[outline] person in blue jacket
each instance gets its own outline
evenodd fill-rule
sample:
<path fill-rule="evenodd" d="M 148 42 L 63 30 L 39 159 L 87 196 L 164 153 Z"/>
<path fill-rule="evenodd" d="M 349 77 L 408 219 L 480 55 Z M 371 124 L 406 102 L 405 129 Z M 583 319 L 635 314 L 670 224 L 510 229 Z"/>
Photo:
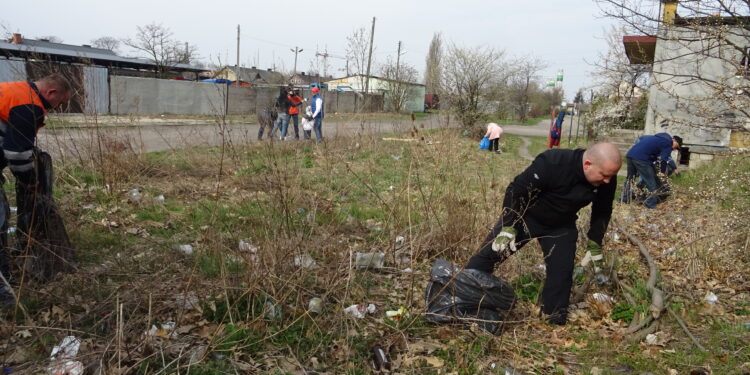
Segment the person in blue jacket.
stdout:
<path fill-rule="evenodd" d="M 682 138 L 678 136 L 672 136 L 667 133 L 656 133 L 658 134 L 640 137 L 636 144 L 626 153 L 627 165 L 627 176 L 623 192 L 624 201 L 628 199 L 631 195 L 631 188 L 636 176 L 640 176 L 649 192 L 649 196 L 644 203 L 646 207 L 651 209 L 655 208 L 658 201 L 657 197 L 655 193 L 658 187 L 657 178 L 657 172 L 659 171 L 668 175 L 677 169 L 676 163 L 671 157 L 671 151 L 679 149 L 682 145 Z"/>
<path fill-rule="evenodd" d="M 313 127 L 317 141 L 323 141 L 322 128 L 322 123 L 324 116 L 324 105 L 323 100 L 319 92 L 320 90 L 318 86 L 314 86 L 311 90 L 314 95 L 311 100 L 312 117 L 314 122 L 314 127 Z"/>

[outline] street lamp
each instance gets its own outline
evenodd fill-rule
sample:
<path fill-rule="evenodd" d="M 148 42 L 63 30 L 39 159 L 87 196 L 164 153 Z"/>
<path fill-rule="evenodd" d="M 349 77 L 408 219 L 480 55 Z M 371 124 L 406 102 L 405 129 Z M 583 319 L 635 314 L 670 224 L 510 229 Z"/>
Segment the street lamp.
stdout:
<path fill-rule="evenodd" d="M 294 52 L 295 56 L 294 61 L 294 67 L 293 71 L 295 75 L 296 74 L 297 58 L 298 53 L 303 51 L 303 49 L 299 49 L 296 45 L 294 49 L 290 49 L 290 51 Z"/>

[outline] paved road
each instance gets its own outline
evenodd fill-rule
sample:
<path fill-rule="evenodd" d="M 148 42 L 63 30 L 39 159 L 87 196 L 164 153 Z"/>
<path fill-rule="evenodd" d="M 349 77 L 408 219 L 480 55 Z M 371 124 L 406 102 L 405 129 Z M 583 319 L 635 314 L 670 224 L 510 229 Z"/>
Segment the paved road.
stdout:
<path fill-rule="evenodd" d="M 39 133 L 39 145 L 56 157 L 80 157 L 100 148 L 119 151 L 131 150 L 136 153 L 149 152 L 200 146 L 216 146 L 225 143 L 235 145 L 257 142 L 257 133 L 260 127 L 256 124 L 234 124 L 228 125 L 187 123 L 189 124 L 82 127 L 74 127 L 54 129 L 45 129 Z M 385 121 L 367 121 L 363 123 L 355 119 L 324 122 L 323 128 L 324 136 L 329 137 L 409 132 L 412 128 L 412 121 L 407 118 L 403 120 Z M 536 125 L 503 125 L 505 133 L 523 136 L 547 136 L 549 120 L 544 120 Z M 436 115 L 414 121 L 416 127 L 434 128 L 446 126 L 443 120 Z M 530 143 L 528 139 L 522 138 L 521 153 L 523 157 L 529 158 L 527 148 Z M 294 133 L 290 127 L 290 134 Z"/>
<path fill-rule="evenodd" d="M 225 142 L 236 145 L 257 142 L 258 124 L 235 124 L 223 126 L 216 124 L 191 124 L 189 125 L 148 125 L 126 126 L 78 127 L 55 129 L 44 129 L 39 134 L 39 145 L 56 157 L 87 155 L 88 151 L 103 148 L 120 151 L 129 150 L 139 153 L 200 146 L 217 146 Z M 431 116 L 424 119 L 418 119 L 414 123 L 409 119 L 377 122 L 367 121 L 363 123 L 354 119 L 347 121 L 323 122 L 323 136 L 333 138 L 341 136 L 365 135 L 387 133 L 401 133 L 410 131 L 413 125 L 419 128 L 434 128 L 445 126 L 437 116 Z M 289 133 L 293 135 L 291 127 Z"/>
<path fill-rule="evenodd" d="M 546 119 L 541 121 L 535 125 L 501 125 L 505 133 L 522 136 L 539 136 L 546 137 L 548 133 L 550 125 L 550 121 Z"/>
<path fill-rule="evenodd" d="M 532 126 L 510 125 L 504 125 L 502 126 L 505 132 L 516 135 L 525 136 L 538 136 L 547 137 L 550 126 L 550 119 L 541 120 L 538 124 Z M 575 137 L 576 131 L 578 130 L 580 136 L 584 136 L 583 124 L 579 123 L 579 117 L 575 116 L 573 119 L 572 130 L 571 128 L 570 117 L 566 117 L 566 120 L 563 125 L 563 138 L 567 140 L 568 135 Z M 582 126 L 580 130 L 577 129 L 578 125 Z"/>

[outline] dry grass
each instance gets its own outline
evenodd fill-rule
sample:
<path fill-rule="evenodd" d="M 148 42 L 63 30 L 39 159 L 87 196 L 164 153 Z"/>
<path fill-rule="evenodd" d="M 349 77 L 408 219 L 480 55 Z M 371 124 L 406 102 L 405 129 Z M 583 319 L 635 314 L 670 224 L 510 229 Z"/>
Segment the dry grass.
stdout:
<path fill-rule="evenodd" d="M 366 374 L 371 345 L 377 343 L 388 351 L 402 373 L 499 373 L 506 366 L 538 373 L 583 372 L 598 364 L 593 358 L 604 358 L 603 367 L 629 361 L 639 369 L 665 369 L 681 361 L 703 366 L 715 357 L 700 357 L 681 346 L 679 331 L 669 329 L 680 356 L 664 361 L 622 342 L 621 325 L 605 316 L 592 316 L 584 306 L 568 328 L 551 328 L 537 318 L 534 302 L 521 302 L 501 337 L 492 337 L 457 328 L 428 326 L 422 318 L 424 289 L 432 261 L 440 256 L 461 265 L 472 255 L 499 214 L 505 185 L 528 164 L 509 151 L 501 156 L 476 150 L 475 143 L 448 130 L 416 131 L 419 142 L 383 141 L 377 137 L 336 138 L 321 144 L 289 142 L 263 143 L 140 154 L 132 142 L 101 137 L 108 153 L 82 152 L 58 167 L 57 197 L 81 257 L 80 270 L 43 285 L 25 280 L 19 289 L 28 317 L 15 308 L 2 314 L 0 354 L 17 373 L 32 373 L 45 367 L 51 346 L 70 333 L 84 340 L 79 359 L 94 373 L 302 373 L 306 372 Z M 747 218 L 740 212 L 720 207 L 709 209 L 678 185 L 679 196 L 658 209 L 660 230 L 653 232 L 646 224 L 658 223 L 640 208 L 617 206 L 616 216 L 633 218 L 630 228 L 650 240 L 649 247 L 657 254 L 671 245 L 678 249 L 660 259 L 664 278 L 692 324 L 701 324 L 712 315 L 690 315 L 709 286 L 718 293 L 725 311 L 719 322 L 735 323 L 744 319 L 729 308 L 748 305 L 747 270 Z M 542 258 L 534 243 L 506 262 L 498 273 L 511 281 L 529 275 Z M 623 277 L 636 281 L 643 271 L 631 245 L 612 242 L 607 246 L 621 255 Z M 385 252 L 386 268 L 380 271 L 357 270 L 351 266 L 356 252 Z M 347 318 L 342 310 L 350 304 L 375 303 L 378 312 L 362 320 Z M 398 322 L 383 318 L 385 310 L 393 310 L 404 305 L 411 315 Z M 306 311 L 312 296 L 324 299 L 322 315 Z M 176 329 L 144 334 L 152 326 L 175 321 Z M 295 260 L 308 255 L 316 264 L 311 268 L 295 266 Z M 140 202 L 130 202 L 127 194 L 136 187 L 144 194 Z M 179 244 L 191 244 L 196 251 L 188 256 L 174 249 Z M 720 329 L 712 327 L 698 332 L 711 341 Z M 240 239 L 258 248 L 255 253 L 239 249 Z M 736 340 L 746 340 L 747 335 L 733 333 Z M 732 221 L 744 228 L 722 226 Z M 508 145 L 520 144 L 509 136 Z M 705 238 L 700 231 L 716 234 Z"/>

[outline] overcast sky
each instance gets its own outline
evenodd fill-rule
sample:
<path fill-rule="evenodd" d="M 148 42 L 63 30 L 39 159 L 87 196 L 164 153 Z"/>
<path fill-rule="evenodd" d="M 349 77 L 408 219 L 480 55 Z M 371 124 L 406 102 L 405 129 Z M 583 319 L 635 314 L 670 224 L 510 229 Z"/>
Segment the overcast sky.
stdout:
<path fill-rule="evenodd" d="M 603 36 L 612 20 L 602 19 L 593 0 L 542 1 L 476 0 L 384 0 L 363 2 L 355 0 L 251 1 L 157 1 L 130 0 L 126 2 L 71 0 L 3 0 L 0 24 L 3 31 L 18 32 L 29 38 L 53 35 L 70 44 L 86 44 L 102 35 L 122 38 L 135 36 L 137 26 L 156 22 L 171 29 L 175 38 L 196 47 L 201 58 L 207 62 L 235 64 L 236 58 L 237 24 L 241 27 L 240 65 L 291 71 L 295 54 L 289 50 L 295 46 L 305 50 L 299 54 L 297 71 L 309 71 L 316 51 L 338 56 L 345 56 L 346 38 L 358 27 L 370 28 L 372 17 L 376 17 L 375 36 L 375 62 L 384 62 L 389 55 L 395 58 L 398 41 L 402 41 L 405 53 L 401 59 L 422 73 L 429 44 L 435 32 L 442 32 L 445 42 L 466 46 L 487 46 L 505 51 L 508 56 L 537 56 L 549 65 L 539 76 L 545 81 L 560 69 L 564 70 L 564 87 L 567 99 L 571 99 L 579 88 L 590 86 L 591 63 L 606 47 Z M 331 57 L 329 75 L 344 76 L 344 60 Z M 121 55 L 135 55 L 126 47 L 121 47 Z"/>

